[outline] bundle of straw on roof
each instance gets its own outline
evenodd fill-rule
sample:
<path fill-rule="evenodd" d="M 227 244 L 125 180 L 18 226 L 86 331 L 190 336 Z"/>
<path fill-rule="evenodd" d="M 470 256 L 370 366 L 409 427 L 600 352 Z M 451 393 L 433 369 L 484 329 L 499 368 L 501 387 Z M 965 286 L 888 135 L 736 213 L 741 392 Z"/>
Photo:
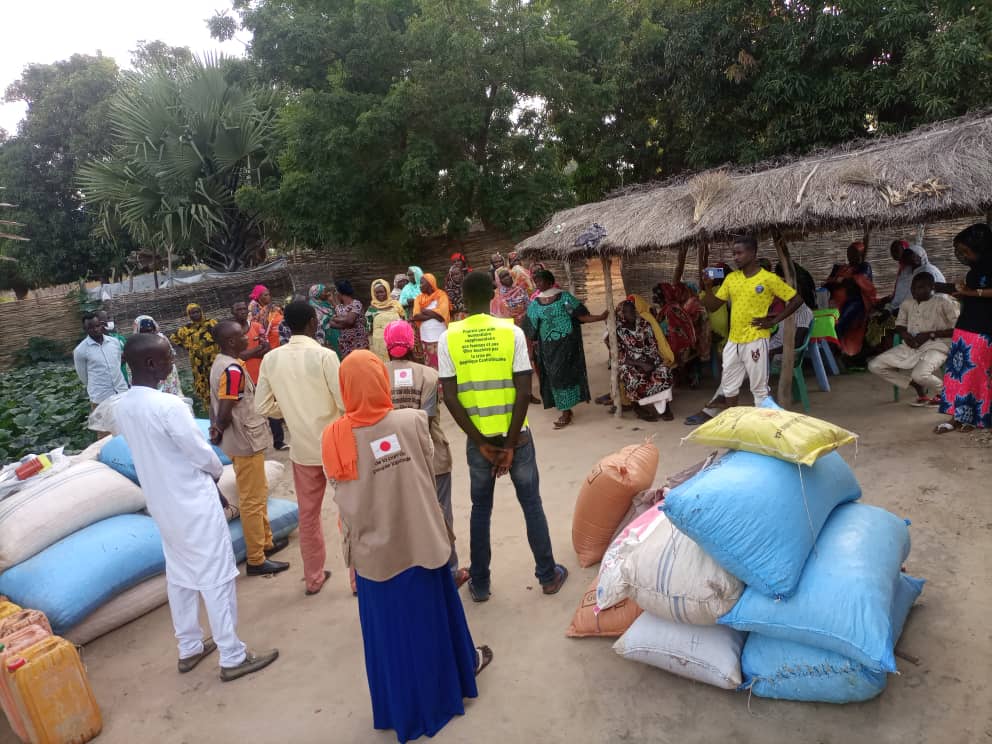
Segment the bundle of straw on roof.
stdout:
<path fill-rule="evenodd" d="M 698 223 L 707 209 L 715 203 L 721 195 L 730 189 L 731 179 L 725 171 L 719 170 L 705 172 L 692 179 L 687 185 L 690 194 L 694 202 L 693 224 Z"/>

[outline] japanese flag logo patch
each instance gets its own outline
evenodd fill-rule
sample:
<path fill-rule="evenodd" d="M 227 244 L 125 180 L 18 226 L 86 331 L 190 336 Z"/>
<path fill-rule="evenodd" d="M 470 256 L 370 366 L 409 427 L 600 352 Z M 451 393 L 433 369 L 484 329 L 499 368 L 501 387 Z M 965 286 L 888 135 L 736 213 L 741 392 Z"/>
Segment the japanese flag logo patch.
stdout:
<path fill-rule="evenodd" d="M 401 447 L 397 435 L 393 434 L 373 441 L 370 444 L 372 451 L 376 460 L 401 452 Z"/>
<path fill-rule="evenodd" d="M 405 368 L 394 369 L 394 387 L 413 387 L 413 369 Z"/>

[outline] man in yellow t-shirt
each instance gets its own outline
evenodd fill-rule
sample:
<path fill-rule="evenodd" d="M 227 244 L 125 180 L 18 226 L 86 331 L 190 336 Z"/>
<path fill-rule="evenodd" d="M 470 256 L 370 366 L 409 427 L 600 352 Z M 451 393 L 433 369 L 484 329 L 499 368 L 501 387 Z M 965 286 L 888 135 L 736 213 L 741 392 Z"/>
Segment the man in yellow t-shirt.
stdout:
<path fill-rule="evenodd" d="M 717 310 L 726 302 L 730 301 L 730 324 L 728 341 L 724 348 L 721 390 L 729 406 L 737 405 L 740 389 L 747 375 L 755 405 L 760 405 L 770 394 L 769 386 L 768 343 L 772 328 L 796 311 L 803 301 L 796 291 L 775 274 L 762 268 L 758 263 L 756 239 L 750 235 L 736 239 L 732 248 L 734 262 L 738 269 L 725 278 L 723 284 L 713 292 L 713 279 L 704 275 L 702 284 L 707 291 L 702 301 L 711 313 Z M 786 307 L 776 316 L 768 316 L 769 309 L 776 298 L 786 301 Z"/>

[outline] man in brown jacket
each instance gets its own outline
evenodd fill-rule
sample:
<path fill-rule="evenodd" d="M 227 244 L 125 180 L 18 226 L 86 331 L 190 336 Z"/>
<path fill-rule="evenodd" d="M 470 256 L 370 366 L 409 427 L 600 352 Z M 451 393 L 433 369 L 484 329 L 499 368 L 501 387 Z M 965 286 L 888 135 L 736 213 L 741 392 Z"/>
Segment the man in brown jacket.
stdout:
<path fill-rule="evenodd" d="M 265 472 L 265 450 L 273 445 L 272 435 L 267 420 L 256 412 L 254 401 L 254 384 L 240 356 L 247 349 L 248 339 L 239 323 L 232 321 L 223 321 L 214 328 L 213 335 L 221 351 L 212 365 L 210 377 L 211 411 L 210 439 L 232 459 L 239 493 L 241 518 L 247 549 L 247 576 L 277 573 L 289 569 L 290 563 L 268 559 L 288 545 L 288 537 L 274 542 L 267 514 L 268 485 Z"/>

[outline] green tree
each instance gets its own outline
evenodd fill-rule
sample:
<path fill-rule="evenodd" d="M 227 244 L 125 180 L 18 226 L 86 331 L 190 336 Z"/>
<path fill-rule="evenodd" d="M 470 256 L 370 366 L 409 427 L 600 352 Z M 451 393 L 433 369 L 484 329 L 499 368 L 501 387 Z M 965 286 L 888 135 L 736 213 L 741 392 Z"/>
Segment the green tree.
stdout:
<path fill-rule="evenodd" d="M 4 218 L 24 224 L 18 233 L 30 238 L 30 242 L 14 242 L 0 239 L 0 253 L 18 258 L 16 280 L 22 284 L 47 284 L 71 281 L 81 277 L 108 277 L 115 268 L 120 268 L 129 245 L 126 240 L 117 242 L 98 240 L 92 234 L 95 217 L 84 209 L 75 181 L 78 164 L 109 145 L 106 117 L 109 100 L 116 87 L 118 70 L 113 60 L 102 56 L 75 55 L 66 61 L 25 67 L 21 77 L 6 89 L 5 100 L 27 103 L 27 115 L 19 125 L 17 135 L 0 141 L 0 182 L 5 188 L 2 201 L 18 205 L 16 209 L 4 210 Z"/>
<path fill-rule="evenodd" d="M 241 24 L 253 33 L 250 56 L 262 75 L 283 87 L 289 102 L 279 119 L 281 180 L 242 197 L 290 233 L 315 245 L 332 242 L 401 246 L 433 233 L 461 234 L 475 221 L 518 233 L 537 225 L 554 209 L 572 200 L 559 149 L 548 126 L 540 96 L 572 53 L 572 44 L 550 29 L 543 4 L 504 0 L 386 0 L 379 2 L 312 0 L 265 1 L 239 4 Z M 215 33 L 231 33 L 230 22 L 216 23 Z"/>
<path fill-rule="evenodd" d="M 958 0 L 845 0 L 816 4 L 779 0 L 757 4 L 746 0 L 562 0 L 557 4 L 559 28 L 577 43 L 575 63 L 562 74 L 559 92 L 548 97 L 551 116 L 566 154 L 577 161 L 576 186 L 583 200 L 594 199 L 627 182 L 652 180 L 725 163 L 745 163 L 837 144 L 874 133 L 895 133 L 992 103 L 992 5 Z"/>
<path fill-rule="evenodd" d="M 235 203 L 238 189 L 259 184 L 276 173 L 269 155 L 274 115 L 270 93 L 248 89 L 226 80 L 224 59 L 209 58 L 178 63 L 174 69 L 159 65 L 123 75 L 120 88 L 110 105 L 107 117 L 114 136 L 106 153 L 87 162 L 81 169 L 79 182 L 88 204 L 99 213 L 102 232 L 107 235 L 119 224 L 136 241 L 163 251 L 171 262 L 176 257 L 199 259 L 216 268 L 230 272 L 254 262 L 264 235 L 256 215 Z"/>

